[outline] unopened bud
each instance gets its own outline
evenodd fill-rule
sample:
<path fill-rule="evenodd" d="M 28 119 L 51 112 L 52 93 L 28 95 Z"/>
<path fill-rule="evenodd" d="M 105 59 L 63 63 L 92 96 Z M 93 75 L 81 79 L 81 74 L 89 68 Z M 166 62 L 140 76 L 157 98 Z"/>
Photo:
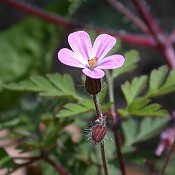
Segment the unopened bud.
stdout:
<path fill-rule="evenodd" d="M 86 75 L 85 87 L 87 92 L 92 95 L 98 94 L 101 90 L 101 79 L 94 79 L 87 76 Z"/>
<path fill-rule="evenodd" d="M 164 150 L 169 149 L 170 149 L 173 144 L 175 137 L 175 128 L 173 127 L 167 129 L 161 133 L 161 141 L 157 149 L 156 150 L 156 155 L 160 156 Z"/>
<path fill-rule="evenodd" d="M 95 125 L 92 129 L 92 139 L 95 144 L 98 144 L 99 143 L 104 139 L 107 132 L 107 130 L 106 126 L 101 124 L 99 124 Z"/>

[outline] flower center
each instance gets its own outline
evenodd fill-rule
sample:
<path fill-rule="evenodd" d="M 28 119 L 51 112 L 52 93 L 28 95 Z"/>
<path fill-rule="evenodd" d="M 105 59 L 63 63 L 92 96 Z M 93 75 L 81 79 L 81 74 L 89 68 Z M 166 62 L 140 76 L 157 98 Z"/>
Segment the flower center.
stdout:
<path fill-rule="evenodd" d="M 88 59 L 89 69 L 93 70 L 97 62 L 97 58 L 95 57 L 93 58 L 89 60 Z"/>

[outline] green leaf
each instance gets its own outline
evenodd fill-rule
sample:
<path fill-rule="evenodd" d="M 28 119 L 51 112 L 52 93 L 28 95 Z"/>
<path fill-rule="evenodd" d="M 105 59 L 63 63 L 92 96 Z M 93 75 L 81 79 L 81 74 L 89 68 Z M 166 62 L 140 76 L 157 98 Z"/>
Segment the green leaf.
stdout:
<path fill-rule="evenodd" d="M 72 95 L 76 95 L 76 92 L 74 87 L 74 83 L 70 75 L 66 74 L 65 73 L 62 77 L 61 75 L 57 73 L 58 74 L 48 74 L 47 76 L 51 83 L 53 83 L 53 85 L 54 85 L 59 89 L 66 94 L 66 93 L 70 94 L 71 93 Z"/>
<path fill-rule="evenodd" d="M 62 97 L 68 97 L 68 96 L 74 99 L 79 99 L 78 95 L 76 93 L 73 82 L 72 78 L 68 75 L 65 75 L 61 76 L 61 75 L 57 73 L 55 74 L 48 74 L 46 77 L 38 75 L 35 75 L 30 78 L 30 80 L 25 80 L 18 83 L 12 83 L 5 85 L 3 85 L 3 87 L 10 90 L 25 91 L 30 91 L 37 92 L 42 96 Z"/>
<path fill-rule="evenodd" d="M 125 146 L 128 145 L 126 146 L 131 146 L 134 142 L 134 138 L 136 135 L 137 134 L 136 129 L 138 125 L 138 123 L 133 119 L 129 119 L 123 122 L 122 123 L 122 130 L 124 134 L 125 142 Z"/>
<path fill-rule="evenodd" d="M 161 66 L 159 69 L 155 70 L 152 71 L 150 75 L 149 87 L 149 91 L 157 91 L 157 90 L 162 84 L 165 78 L 167 73 L 168 73 L 168 68 L 165 66 Z"/>
<path fill-rule="evenodd" d="M 137 79 L 137 77 L 133 79 L 131 83 L 128 82 L 128 81 L 124 83 L 121 87 L 125 97 L 128 106 L 132 103 L 134 99 L 138 97 L 145 87 L 147 80 L 147 76 L 143 76 L 139 77 Z"/>
<path fill-rule="evenodd" d="M 175 69 L 173 70 L 171 70 L 167 78 L 164 83 L 160 88 L 158 94 L 155 95 L 164 95 L 172 92 L 175 91 L 175 77 L 174 79 L 175 75 Z"/>
<path fill-rule="evenodd" d="M 47 146 L 49 147 L 54 144 L 56 143 L 59 132 L 63 129 L 62 128 L 70 124 L 73 121 L 69 120 L 62 121 L 58 120 L 60 121 L 52 121 L 48 126 L 46 129 L 46 131 L 43 135 L 42 141 L 40 143 L 41 147 L 47 147 Z"/>
<path fill-rule="evenodd" d="M 17 167 L 17 163 L 16 165 L 13 160 L 8 154 L 5 150 L 6 149 L 4 149 L 0 147 L 0 168 L 12 168 Z"/>
<path fill-rule="evenodd" d="M 82 100 L 84 101 L 80 101 L 80 104 L 70 103 L 69 103 L 64 106 L 64 109 L 60 110 L 57 114 L 57 117 L 70 117 L 75 116 L 88 112 L 94 111 L 95 109 L 94 105 L 91 100 Z"/>
<path fill-rule="evenodd" d="M 160 118 L 144 118 L 140 121 L 135 120 L 134 118 L 130 118 L 122 123 L 122 127 L 124 135 L 125 141 L 124 147 L 129 147 L 136 143 L 145 141 L 153 137 L 166 125 L 169 120 L 169 118 L 161 117 L 162 118 L 158 117 Z"/>
<path fill-rule="evenodd" d="M 161 108 L 161 105 L 154 103 L 150 103 L 150 100 L 149 100 L 145 98 L 137 98 L 137 100 L 136 98 L 130 106 L 129 105 L 128 111 L 130 115 L 138 116 L 142 116 L 155 117 L 166 116 L 168 115 L 168 111 L 164 109 Z"/>
<path fill-rule="evenodd" d="M 140 59 L 139 52 L 136 50 L 131 50 L 127 52 L 126 51 L 124 55 L 125 59 L 125 62 L 123 66 L 112 71 L 112 77 L 115 78 L 120 75 L 134 70 L 137 66 L 137 64 Z"/>
<path fill-rule="evenodd" d="M 168 72 L 168 67 L 166 66 L 161 66 L 159 69 L 155 70 L 152 71 L 150 77 L 149 83 L 149 87 L 147 95 L 148 98 L 156 97 L 157 96 L 161 96 L 169 93 L 175 91 L 175 70 L 170 70 L 169 75 Z"/>
<path fill-rule="evenodd" d="M 78 8 L 79 8 L 82 3 L 82 0 L 70 0 L 68 1 L 72 4 L 69 5 L 69 14 L 71 15 L 75 13 Z"/>
<path fill-rule="evenodd" d="M 1 122 L 0 129 L 1 130 L 8 128 L 11 128 L 17 126 L 19 123 L 20 125 L 20 118 L 15 118 L 15 119 L 7 121 L 8 122 Z"/>
<path fill-rule="evenodd" d="M 151 117 L 164 116 L 169 115 L 167 110 L 162 109 L 161 105 L 155 103 L 151 103 L 151 98 L 158 96 L 164 95 L 171 92 L 175 91 L 175 70 L 170 70 L 169 75 L 168 73 L 168 69 L 166 66 L 162 66 L 158 69 L 152 71 L 150 75 L 148 92 L 145 95 L 141 93 L 144 88 L 144 86 L 146 83 L 147 77 L 143 76 L 138 78 L 134 78 L 131 83 L 127 82 L 126 83 L 122 85 L 122 90 L 124 94 L 127 103 L 127 107 L 124 109 L 119 109 L 118 111 L 121 115 L 126 117 L 127 116 L 133 115 L 138 116 L 147 116 Z M 139 97 L 140 93 L 142 96 Z"/>

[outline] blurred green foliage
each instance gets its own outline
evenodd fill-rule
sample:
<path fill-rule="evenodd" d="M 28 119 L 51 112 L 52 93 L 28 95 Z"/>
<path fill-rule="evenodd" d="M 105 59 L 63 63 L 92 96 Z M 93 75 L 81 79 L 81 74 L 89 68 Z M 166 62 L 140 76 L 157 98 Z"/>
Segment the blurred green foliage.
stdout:
<path fill-rule="evenodd" d="M 35 18 L 30 17 L 0 33 L 0 124 L 0 131 L 7 130 L 7 134 L 0 139 L 14 139 L 19 141 L 18 150 L 28 153 L 32 156 L 39 156 L 43 152 L 57 163 L 61 165 L 72 174 L 78 174 L 85 175 L 102 173 L 102 165 L 99 145 L 94 146 L 92 142 L 86 140 L 91 138 L 93 124 L 88 124 L 95 119 L 95 108 L 91 97 L 82 91 L 79 91 L 71 75 L 67 74 L 52 73 L 51 67 L 54 61 L 57 47 L 65 33 L 64 29 Z M 123 93 L 126 103 L 122 108 L 118 108 L 117 112 L 121 115 L 122 119 L 121 124 L 121 134 L 123 137 L 123 144 L 122 151 L 127 162 L 138 163 L 143 164 L 145 158 L 150 158 L 159 164 L 154 154 L 155 147 L 141 149 L 140 144 L 148 143 L 157 136 L 170 120 L 168 117 L 168 110 L 163 108 L 160 103 L 154 103 L 154 98 L 171 93 L 175 91 L 175 70 L 169 70 L 166 66 L 162 66 L 157 69 L 152 70 L 150 75 L 145 75 L 134 77 L 132 81 L 127 81 L 120 86 Z M 100 1 L 102 6 L 96 3 L 88 17 L 84 21 L 93 24 L 98 24 L 101 26 L 114 28 L 122 26 L 122 29 L 130 28 L 131 24 L 127 22 L 123 22 L 123 18 L 115 10 L 108 7 L 105 2 Z M 71 19 L 76 16 L 78 20 L 87 14 L 81 12 L 86 6 L 91 7 L 95 1 L 68 0 L 70 1 L 49 1 L 45 0 L 43 4 L 47 4 L 47 11 L 58 13 Z M 124 51 L 119 41 L 110 53 L 111 54 L 122 51 L 126 60 L 124 66 L 118 69 L 109 72 L 110 79 L 114 84 L 124 76 L 128 75 L 136 69 L 140 60 L 140 56 L 137 50 Z M 116 149 L 113 139 L 113 135 L 110 130 L 105 140 L 106 150 L 109 168 L 111 174 L 120 174 L 115 155 Z M 8 154 L 4 148 L 0 148 L 0 168 L 6 168 L 10 171 L 21 166 L 13 161 L 15 160 Z M 108 100 L 108 85 L 104 84 L 103 89 L 98 96 L 101 108 L 104 114 L 109 114 L 109 109 L 111 104 Z M 44 175 L 59 173 L 50 165 L 44 161 L 38 161 L 41 167 Z M 95 31 L 89 31 L 93 39 L 98 35 Z M 82 15 L 78 16 L 76 13 L 79 9 Z M 143 155 L 143 151 L 148 151 L 148 155 Z M 169 175 L 173 175 L 170 165 Z M 72 127 L 72 130 L 66 130 L 67 126 Z M 76 142 L 73 138 L 74 133 L 76 136 Z M 107 115 L 108 120 L 110 125 L 110 117 Z M 86 132 L 81 131 L 86 128 Z"/>

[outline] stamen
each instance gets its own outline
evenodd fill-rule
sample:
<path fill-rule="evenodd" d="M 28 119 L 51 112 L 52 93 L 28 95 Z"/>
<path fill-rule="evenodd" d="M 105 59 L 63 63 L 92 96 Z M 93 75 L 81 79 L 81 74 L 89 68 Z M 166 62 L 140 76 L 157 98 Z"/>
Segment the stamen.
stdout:
<path fill-rule="evenodd" d="M 95 58 L 93 58 L 89 60 L 88 59 L 88 63 L 90 67 L 94 67 L 96 64 L 97 60 L 96 56 Z"/>
<path fill-rule="evenodd" d="M 93 58 L 89 60 L 88 61 L 89 67 L 92 71 L 93 70 L 97 62 L 97 59 L 99 58 L 95 57 Z"/>

